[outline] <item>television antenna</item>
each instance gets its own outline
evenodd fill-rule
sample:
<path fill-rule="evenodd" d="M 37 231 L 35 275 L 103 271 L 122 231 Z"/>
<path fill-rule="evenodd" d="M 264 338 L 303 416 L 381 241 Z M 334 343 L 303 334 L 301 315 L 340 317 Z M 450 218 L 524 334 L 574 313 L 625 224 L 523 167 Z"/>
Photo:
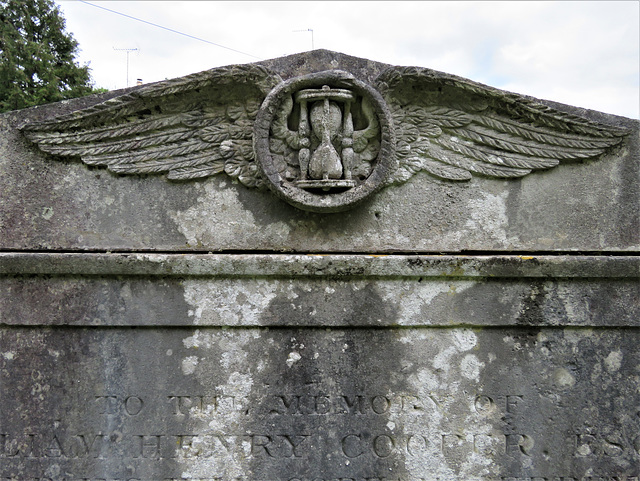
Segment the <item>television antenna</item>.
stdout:
<path fill-rule="evenodd" d="M 129 54 L 133 51 L 137 51 L 140 49 L 136 48 L 118 48 L 112 47 L 116 51 L 122 51 L 126 52 L 126 86 L 129 87 Z"/>
<path fill-rule="evenodd" d="M 310 32 L 311 34 L 311 50 L 314 50 L 314 40 L 313 29 L 309 28 L 307 29 L 295 30 L 292 32 Z"/>

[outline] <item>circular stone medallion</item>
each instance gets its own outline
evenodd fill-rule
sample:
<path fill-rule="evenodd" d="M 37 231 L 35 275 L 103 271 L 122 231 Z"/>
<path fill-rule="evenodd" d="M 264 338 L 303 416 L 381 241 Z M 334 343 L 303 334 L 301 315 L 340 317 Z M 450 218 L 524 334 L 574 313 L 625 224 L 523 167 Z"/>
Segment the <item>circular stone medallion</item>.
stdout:
<path fill-rule="evenodd" d="M 342 71 L 327 71 L 287 80 L 272 90 L 263 102 L 255 122 L 254 137 L 256 157 L 269 186 L 280 198 L 301 209 L 317 212 L 336 212 L 346 210 L 367 198 L 382 186 L 395 167 L 395 140 L 390 112 L 380 94 L 367 84 Z"/>

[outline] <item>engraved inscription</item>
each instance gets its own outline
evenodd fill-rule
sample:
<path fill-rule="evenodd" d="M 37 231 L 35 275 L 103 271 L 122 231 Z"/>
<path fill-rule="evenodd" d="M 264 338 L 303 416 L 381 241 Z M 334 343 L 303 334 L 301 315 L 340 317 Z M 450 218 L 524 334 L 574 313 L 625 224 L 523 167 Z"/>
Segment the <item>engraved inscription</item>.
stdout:
<path fill-rule="evenodd" d="M 284 433 L 275 431 L 236 433 L 231 432 L 199 433 L 177 433 L 173 432 L 124 434 L 114 431 L 95 433 L 0 433 L 0 458 L 95 458 L 104 459 L 115 457 L 152 459 L 214 457 L 221 453 L 232 453 L 240 458 L 261 457 L 274 459 L 283 458 L 304 458 L 308 453 L 308 448 L 326 434 L 321 432 Z M 462 452 L 516 456 L 532 456 L 536 440 L 531 433 L 507 432 L 506 424 L 504 433 L 494 433 L 430 430 L 411 432 L 399 435 L 382 432 L 346 432 L 336 438 L 333 451 L 346 458 L 353 459 L 368 455 L 378 458 L 397 456 L 421 457 L 430 455 L 434 449 L 446 456 Z M 355 395 L 269 394 L 259 403 L 270 418 L 285 416 L 306 417 L 329 416 L 379 416 L 393 414 L 410 418 L 425 415 L 431 410 L 445 411 L 444 405 L 450 407 L 455 398 L 447 393 L 434 393 L 424 396 L 403 393 L 382 395 L 359 394 Z M 602 434 L 586 426 L 584 432 L 577 432 L 565 441 L 572 449 L 575 457 L 616 457 L 628 453 L 640 455 L 640 436 L 630 437 L 619 434 Z M 183 420 L 204 410 L 222 417 L 234 411 L 247 414 L 245 407 L 250 401 L 228 395 L 167 395 L 163 406 L 168 414 Z M 98 415 L 108 417 L 123 413 L 130 419 L 140 415 L 151 401 L 139 396 L 96 395 L 94 400 Z M 494 396 L 482 393 L 464 399 L 480 417 L 499 409 L 503 415 L 514 415 L 526 401 L 523 395 L 513 394 Z"/>
<path fill-rule="evenodd" d="M 513 481 L 519 478 L 541 481 L 580 481 L 586 476 L 637 477 L 640 464 L 640 441 L 637 397 L 617 395 L 621 386 L 633 387 L 635 380 L 623 376 L 622 364 L 635 361 L 628 339 L 621 338 L 602 349 L 601 332 L 546 330 L 505 335 L 497 330 L 411 330 L 411 334 L 345 330 L 322 331 L 323 337 L 296 330 L 182 330 L 188 336 L 176 338 L 173 328 L 163 332 L 144 330 L 126 331 L 126 336 L 138 336 L 136 345 L 157 346 L 156 368 L 148 363 L 149 353 L 126 346 L 127 356 L 120 356 L 125 334 L 113 329 L 101 333 L 105 340 L 90 346 L 91 351 L 118 356 L 122 363 L 106 378 L 94 361 L 89 362 L 79 383 L 71 383 L 67 371 L 57 369 L 61 362 L 74 367 L 75 354 L 56 345 L 56 338 L 47 338 L 37 364 L 22 349 L 0 359 L 34 385 L 26 392 L 11 384 L 3 384 L 0 432 L 0 479 L 86 480 L 93 479 L 131 480 L 206 479 L 253 481 Z M 588 351 L 591 364 L 582 370 L 569 363 L 577 349 Z M 543 362 L 526 372 L 534 347 Z M 406 353 L 389 367 L 396 345 Z M 13 412 L 25 415 L 8 424 Z M 568 341 L 554 343 L 554 336 L 566 337 Z M 474 349 L 484 341 L 487 349 Z"/>
<path fill-rule="evenodd" d="M 134 396 L 129 396 L 123 399 L 116 396 L 96 396 L 95 399 L 97 405 L 99 406 L 100 414 L 108 414 L 112 415 L 117 414 L 121 411 L 125 412 L 128 416 L 136 416 L 142 411 L 144 404 L 141 398 Z"/>

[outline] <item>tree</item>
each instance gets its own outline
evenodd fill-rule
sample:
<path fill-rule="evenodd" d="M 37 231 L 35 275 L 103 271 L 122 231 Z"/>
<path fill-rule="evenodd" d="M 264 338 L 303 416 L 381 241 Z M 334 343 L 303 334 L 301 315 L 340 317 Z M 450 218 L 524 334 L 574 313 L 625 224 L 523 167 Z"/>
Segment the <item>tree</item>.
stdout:
<path fill-rule="evenodd" d="M 78 44 L 71 34 L 65 31 L 65 21 L 56 5 L 50 0 L 0 0 L 0 112 L 83 96 L 93 92 L 92 83 L 88 66 L 80 66 L 75 60 L 78 50 Z"/>

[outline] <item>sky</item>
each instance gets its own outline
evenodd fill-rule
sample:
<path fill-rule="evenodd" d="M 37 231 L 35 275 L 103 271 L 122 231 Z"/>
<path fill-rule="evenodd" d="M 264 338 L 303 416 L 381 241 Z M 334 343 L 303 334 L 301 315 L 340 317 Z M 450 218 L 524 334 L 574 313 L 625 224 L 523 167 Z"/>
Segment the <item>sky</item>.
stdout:
<path fill-rule="evenodd" d="M 143 1 L 55 0 L 66 20 L 67 29 L 80 44 L 79 64 L 90 66 L 95 86 L 111 90 L 135 85 L 138 78 L 147 83 L 186 75 L 220 66 L 255 62 L 316 49 L 326 49 L 393 65 L 426 67 L 466 78 L 504 90 L 636 119 L 640 118 L 640 4 L 638 0 L 617 1 L 339 1 Z M 198 38 L 194 39 L 105 10 L 111 10 Z"/>

